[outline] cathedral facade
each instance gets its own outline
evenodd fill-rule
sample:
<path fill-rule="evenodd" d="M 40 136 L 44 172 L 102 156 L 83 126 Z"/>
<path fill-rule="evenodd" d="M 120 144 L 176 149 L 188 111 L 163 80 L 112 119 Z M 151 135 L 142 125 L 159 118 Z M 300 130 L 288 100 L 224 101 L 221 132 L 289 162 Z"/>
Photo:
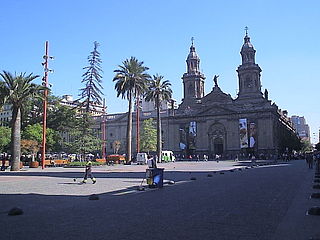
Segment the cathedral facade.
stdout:
<path fill-rule="evenodd" d="M 256 51 L 250 41 L 247 32 L 240 52 L 242 63 L 237 69 L 238 77 L 238 87 L 239 91 L 235 99 L 220 89 L 217 76 L 214 77 L 214 86 L 211 92 L 205 95 L 204 88 L 205 76 L 200 70 L 200 59 L 196 52 L 193 42 L 186 60 L 187 72 L 182 75 L 184 97 L 178 108 L 166 109 L 162 110 L 163 150 L 171 150 L 176 154 L 180 154 L 185 156 L 203 154 L 210 156 L 220 155 L 226 158 L 231 158 L 240 154 L 268 155 L 281 153 L 290 150 L 289 138 L 295 136 L 293 126 L 286 115 L 286 111 L 282 111 L 268 99 L 268 91 L 261 92 L 261 69 L 255 61 Z M 107 153 L 112 153 L 112 142 L 119 139 L 122 143 L 124 153 L 126 135 L 127 113 L 122 114 L 107 114 Z M 155 117 L 155 112 L 150 111 L 141 113 L 141 121 L 151 117 Z M 135 122 L 135 113 L 134 118 L 133 129 L 133 145 L 136 139 Z"/>

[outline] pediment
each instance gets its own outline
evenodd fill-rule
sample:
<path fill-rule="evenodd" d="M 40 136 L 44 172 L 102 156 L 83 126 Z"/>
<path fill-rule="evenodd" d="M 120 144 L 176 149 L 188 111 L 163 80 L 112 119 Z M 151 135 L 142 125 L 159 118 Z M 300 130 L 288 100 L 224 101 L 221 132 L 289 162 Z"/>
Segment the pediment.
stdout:
<path fill-rule="evenodd" d="M 213 115 L 220 115 L 236 113 L 236 110 L 232 109 L 231 106 L 222 106 L 218 104 L 213 104 L 215 105 L 207 106 L 203 107 L 198 113 L 198 114 Z"/>

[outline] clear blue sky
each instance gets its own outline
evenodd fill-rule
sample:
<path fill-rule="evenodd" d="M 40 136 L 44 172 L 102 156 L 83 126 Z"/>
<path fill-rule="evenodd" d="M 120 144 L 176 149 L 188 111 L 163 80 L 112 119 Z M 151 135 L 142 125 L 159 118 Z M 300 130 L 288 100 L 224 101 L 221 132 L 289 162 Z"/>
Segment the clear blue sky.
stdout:
<path fill-rule="evenodd" d="M 206 93 L 210 92 L 213 86 L 212 77 L 216 74 L 220 75 L 219 86 L 235 98 L 238 87 L 236 69 L 241 62 L 239 51 L 242 46 L 245 26 L 249 26 L 249 35 L 256 50 L 256 61 L 262 69 L 262 87 L 268 89 L 270 98 L 282 109 L 287 109 L 290 115 L 305 116 L 310 127 L 313 139 L 318 138 L 318 131 L 320 127 L 319 92 L 320 42 L 320 1 L 314 0 L 297 1 L 281 0 L 230 0 L 226 1 L 204 0 L 191 1 L 185 0 L 90 0 L 58 0 L 52 1 L 28 0 L 2 0 L 0 19 L 1 32 L 0 43 L 0 70 L 15 72 L 25 72 L 43 75 L 41 63 L 44 50 L 44 41 L 50 40 L 50 54 L 56 58 L 49 65 L 56 71 L 49 76 L 49 82 L 53 84 L 53 94 L 59 96 L 66 94 L 78 95 L 79 89 L 83 87 L 81 83 L 82 68 L 87 65 L 87 57 L 92 50 L 94 41 L 98 41 L 101 45 L 99 49 L 103 63 L 103 85 L 109 113 L 122 112 L 127 111 L 127 102 L 117 98 L 112 79 L 114 75 L 113 70 L 127 58 L 134 56 L 150 68 L 149 74 L 159 73 L 171 81 L 175 99 L 180 103 L 182 96 L 182 82 L 181 77 L 186 70 L 185 60 L 189 51 L 191 37 L 195 38 L 196 50 L 201 60 L 201 68 L 206 77 Z"/>

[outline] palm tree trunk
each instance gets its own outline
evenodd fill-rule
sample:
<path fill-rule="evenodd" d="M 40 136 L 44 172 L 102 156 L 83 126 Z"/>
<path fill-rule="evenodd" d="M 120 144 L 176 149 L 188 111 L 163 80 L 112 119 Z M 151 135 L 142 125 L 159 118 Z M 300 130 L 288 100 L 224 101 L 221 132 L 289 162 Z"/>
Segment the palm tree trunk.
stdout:
<path fill-rule="evenodd" d="M 158 161 L 161 162 L 162 148 L 162 141 L 161 124 L 160 108 L 160 104 L 159 97 L 156 98 L 157 114 L 157 151 Z"/>
<path fill-rule="evenodd" d="M 12 124 L 11 135 L 11 171 L 18 171 L 20 170 L 20 166 L 21 146 L 21 113 L 20 108 L 14 107 L 13 108 Z"/>
<path fill-rule="evenodd" d="M 128 114 L 127 131 L 127 144 L 126 149 L 127 147 L 126 156 L 126 163 L 129 163 L 131 160 L 131 152 L 132 134 L 132 92 L 129 92 L 129 98 L 128 96 L 129 106 Z"/>

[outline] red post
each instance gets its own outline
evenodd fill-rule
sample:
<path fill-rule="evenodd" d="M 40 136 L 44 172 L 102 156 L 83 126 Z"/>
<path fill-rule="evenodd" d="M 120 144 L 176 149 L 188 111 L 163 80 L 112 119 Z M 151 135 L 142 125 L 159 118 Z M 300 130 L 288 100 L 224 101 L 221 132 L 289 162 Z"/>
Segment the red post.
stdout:
<path fill-rule="evenodd" d="M 137 101 L 136 104 L 136 125 L 137 123 L 136 128 L 136 137 L 137 135 L 136 139 L 137 141 L 136 144 L 136 149 L 138 154 L 140 151 L 140 118 L 139 120 L 140 116 L 140 111 L 139 96 L 138 94 L 136 101 Z"/>
<path fill-rule="evenodd" d="M 42 141 L 42 152 L 41 156 L 42 160 L 42 168 L 43 170 L 45 166 L 45 162 L 46 144 L 46 129 L 47 111 L 47 100 L 48 90 L 46 89 L 44 90 L 43 109 L 43 122 Z M 49 72 L 48 65 L 48 57 L 49 57 L 48 53 L 49 49 L 49 45 L 48 41 L 46 41 L 45 46 L 45 54 L 43 58 L 44 58 L 44 73 L 43 84 L 47 89 L 48 85 L 48 70 Z"/>
<path fill-rule="evenodd" d="M 102 158 L 105 159 L 106 159 L 106 118 L 105 114 L 106 115 L 105 101 L 104 99 L 103 105 L 103 109 L 102 126 L 102 144 L 103 142 L 102 147 Z"/>

